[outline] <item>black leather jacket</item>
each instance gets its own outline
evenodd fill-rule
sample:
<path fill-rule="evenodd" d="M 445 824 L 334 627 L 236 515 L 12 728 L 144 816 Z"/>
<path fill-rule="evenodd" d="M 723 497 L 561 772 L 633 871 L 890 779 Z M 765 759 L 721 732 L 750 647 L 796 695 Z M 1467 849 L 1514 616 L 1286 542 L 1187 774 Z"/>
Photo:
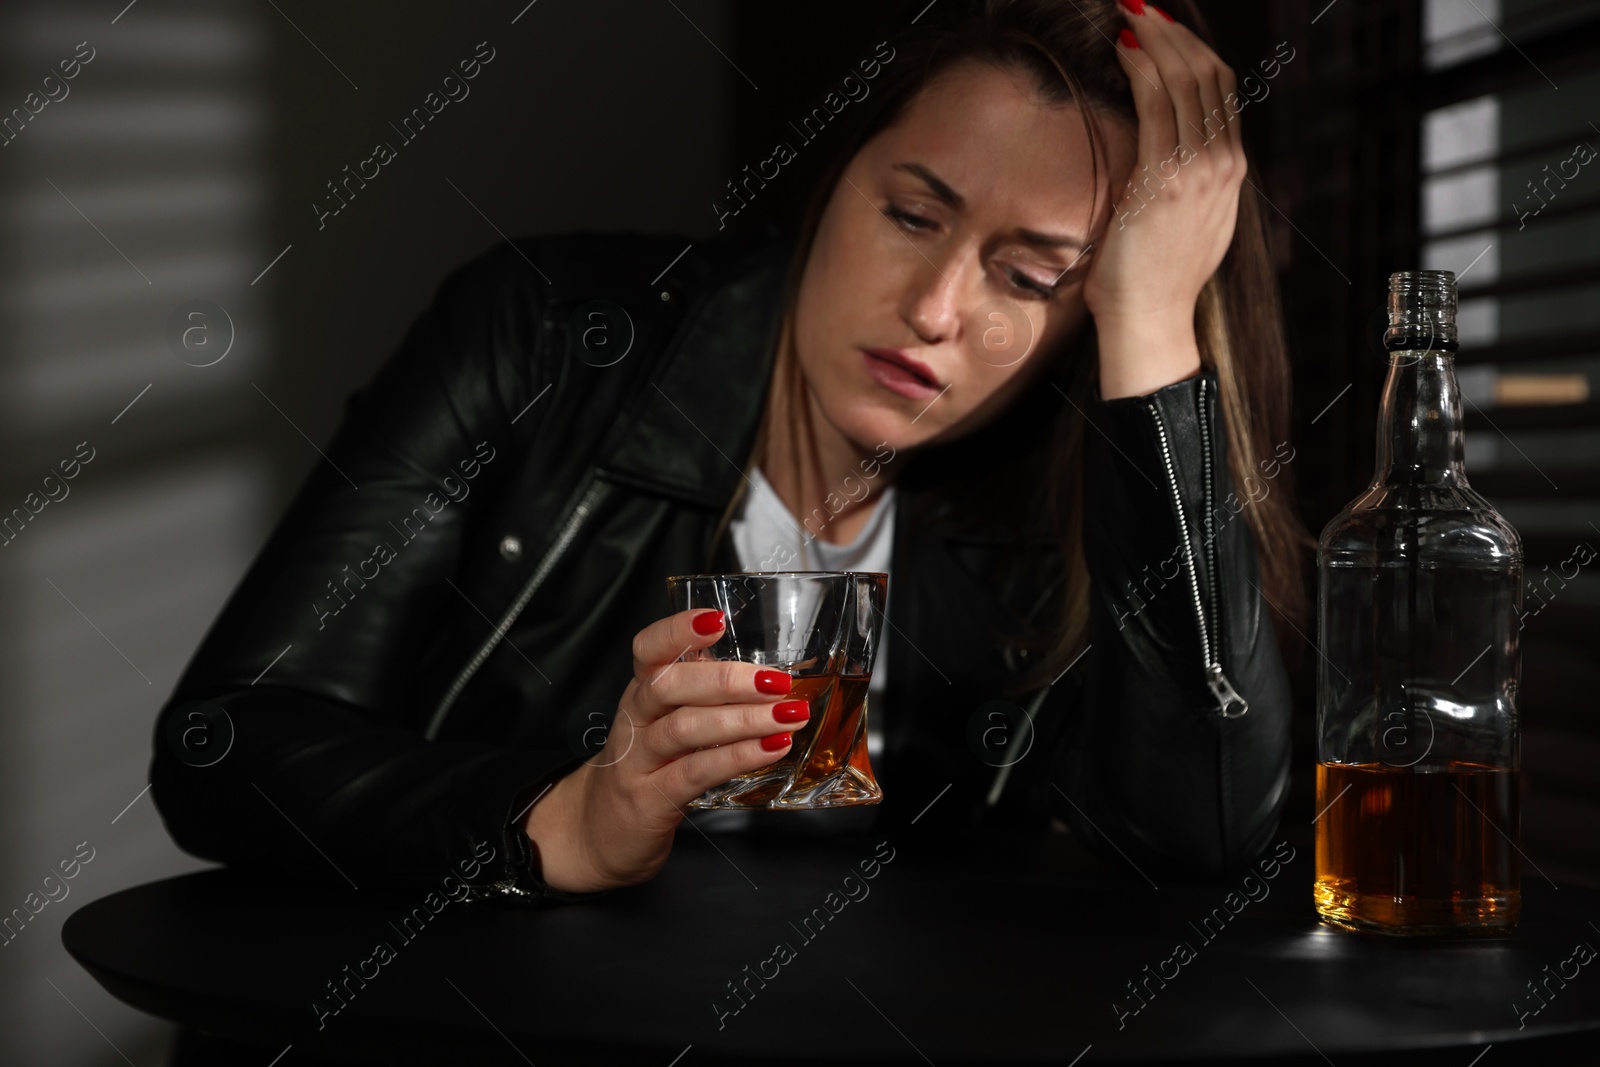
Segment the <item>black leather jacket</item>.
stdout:
<path fill-rule="evenodd" d="M 503 243 L 453 273 L 370 384 L 350 397 L 338 432 L 194 656 L 156 726 L 152 795 L 176 843 L 198 857 L 368 885 L 430 885 L 461 871 L 477 893 L 525 903 L 569 899 L 546 888 L 515 818 L 532 798 L 589 754 L 596 714 L 608 721 L 631 672 L 631 636 L 668 612 L 664 576 L 734 566 L 725 544 L 713 553 L 710 538 L 742 475 L 770 378 L 789 243 L 747 237 L 694 248 L 657 286 L 643 284 L 684 246 L 680 239 L 586 234 Z M 1246 523 L 1223 507 L 1228 459 L 1211 372 L 1139 397 L 1094 402 L 1085 412 L 1084 550 L 1092 579 L 1090 648 L 1050 686 L 1019 699 L 1034 732 L 1020 760 L 981 759 L 972 724 L 1030 661 L 1003 636 L 1031 623 L 1062 573 L 1059 563 L 1020 566 L 1002 528 L 952 532 L 922 507 L 941 470 L 932 451 L 912 456 L 896 482 L 885 746 L 879 824 L 945 828 L 1064 823 L 1092 846 L 1154 875 L 1214 875 L 1251 861 L 1274 835 L 1288 782 L 1290 694 L 1271 626 L 1260 605 L 1255 549 Z M 583 348 L 594 298 L 625 308 L 635 335 L 626 356 L 606 367 Z M 1061 404 L 1061 393 L 1044 387 L 1029 404 Z"/>

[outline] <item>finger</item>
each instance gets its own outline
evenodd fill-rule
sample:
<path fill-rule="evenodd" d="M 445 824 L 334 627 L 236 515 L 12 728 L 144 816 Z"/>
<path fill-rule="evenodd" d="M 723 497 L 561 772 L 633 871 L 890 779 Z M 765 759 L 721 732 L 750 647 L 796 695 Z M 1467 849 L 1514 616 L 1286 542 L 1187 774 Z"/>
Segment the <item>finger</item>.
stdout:
<path fill-rule="evenodd" d="M 1157 70 L 1175 116 L 1175 136 L 1163 159 L 1175 152 L 1181 141 L 1198 153 L 1205 142 L 1199 73 L 1192 68 L 1175 40 L 1185 30 L 1178 23 L 1169 21 L 1148 5 L 1139 3 L 1140 14 L 1119 3 L 1119 9 L 1132 28 L 1144 52 Z"/>
<path fill-rule="evenodd" d="M 743 702 L 755 703 L 776 701 L 790 692 L 794 680 L 788 672 L 737 660 L 693 660 L 676 662 L 657 668 L 630 688 L 633 704 L 643 722 L 649 722 L 680 706 L 707 706 Z"/>
<path fill-rule="evenodd" d="M 715 706 L 682 706 L 665 715 L 639 734 L 636 747 L 643 759 L 645 771 L 652 771 L 701 750 L 730 745 L 787 731 L 800 731 L 810 722 L 810 703 L 803 699 L 785 699 L 773 704 L 730 704 Z"/>
<path fill-rule="evenodd" d="M 680 809 L 713 787 L 721 785 L 742 774 L 761 769 L 790 754 L 794 748 L 792 736 L 784 731 L 786 742 L 774 749 L 765 748 L 761 740 L 753 739 L 691 753 L 666 765 L 646 778 Z"/>
<path fill-rule="evenodd" d="M 1235 73 L 1230 66 L 1223 65 L 1219 71 L 1219 89 L 1222 96 L 1224 109 L 1229 118 L 1230 144 L 1239 173 L 1243 174 L 1246 168 L 1246 159 L 1242 134 L 1241 118 L 1244 102 L 1237 96 L 1237 81 Z"/>
<path fill-rule="evenodd" d="M 1192 44 L 1196 50 L 1191 55 L 1186 48 L 1185 60 L 1195 72 L 1200 106 L 1200 128 L 1196 133 L 1201 151 L 1212 153 L 1219 166 L 1231 164 L 1232 127 L 1229 114 L 1223 106 L 1218 70 L 1224 65 L 1200 40 L 1184 30 L 1192 39 Z"/>
<path fill-rule="evenodd" d="M 1233 138 L 1232 113 L 1224 106 L 1225 92 L 1221 78 L 1225 71 L 1231 79 L 1232 72 L 1216 53 L 1188 27 L 1179 22 L 1168 22 L 1154 5 L 1147 5 L 1146 10 L 1156 12 L 1156 22 L 1165 25 L 1166 32 L 1158 36 L 1170 41 L 1195 76 L 1201 109 L 1200 130 L 1192 131 L 1200 144 L 1208 145 L 1222 163 L 1231 163 L 1232 147 Z"/>
<path fill-rule="evenodd" d="M 722 610 L 701 608 L 681 611 L 656 621 L 638 632 L 633 641 L 634 672 L 636 677 L 647 677 L 653 670 L 678 659 L 686 653 L 714 644 L 724 633 L 725 621 Z"/>
<path fill-rule="evenodd" d="M 1137 33 L 1126 29 L 1127 37 L 1120 37 L 1116 47 L 1118 57 L 1128 77 L 1138 119 L 1138 156 L 1131 179 L 1137 183 L 1145 166 L 1154 171 L 1159 163 L 1173 155 L 1178 139 L 1176 120 L 1171 98 L 1161 79 L 1157 66 L 1138 42 Z"/>

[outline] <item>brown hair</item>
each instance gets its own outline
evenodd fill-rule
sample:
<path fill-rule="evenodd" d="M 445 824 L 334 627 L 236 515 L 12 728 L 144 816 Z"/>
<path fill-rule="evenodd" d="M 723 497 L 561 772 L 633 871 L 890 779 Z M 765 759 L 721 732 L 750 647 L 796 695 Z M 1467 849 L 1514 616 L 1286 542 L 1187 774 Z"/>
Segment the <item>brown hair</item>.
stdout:
<path fill-rule="evenodd" d="M 793 357 L 793 317 L 799 282 L 824 210 L 846 167 L 860 148 L 902 114 L 908 104 L 934 77 L 965 61 L 1028 72 L 1047 105 L 1078 105 L 1089 133 L 1096 199 L 1103 165 L 1100 120 L 1108 117 L 1136 127 L 1138 111 L 1112 44 L 1125 23 L 1111 0 L 942 0 L 904 36 L 858 111 L 813 192 L 799 229 L 785 293 L 785 324 L 774 367 L 774 382 L 786 386 L 788 423 L 802 431 L 814 460 L 816 443 L 798 360 Z M 1015 402 L 1007 415 L 955 441 L 928 447 L 899 477 L 908 490 L 929 477 L 921 503 L 951 529 L 1001 517 L 1011 529 L 1019 559 L 1044 544 L 1062 552 L 1065 588 L 1054 623 L 1011 639 L 1041 653 L 1008 695 L 1018 695 L 1056 677 L 1083 650 L 1089 621 L 1089 575 L 1081 547 L 1084 417 L 1091 404 L 1098 366 L 1092 322 L 1051 358 L 1054 374 Z M 1286 442 L 1291 395 L 1277 284 L 1256 199 L 1241 191 L 1233 242 L 1198 297 L 1194 328 L 1203 366 L 1216 371 L 1234 485 L 1259 480 L 1278 442 Z M 1301 553 L 1313 543 L 1294 510 L 1291 472 L 1283 465 L 1267 495 L 1242 509 L 1256 543 L 1262 589 L 1274 614 L 1298 626 L 1308 606 L 1300 575 Z M 1170 0 L 1168 10 L 1210 45 L 1211 36 L 1192 0 Z M 771 430 L 764 418 L 745 469 L 761 463 Z M 720 539 L 743 494 L 743 484 L 723 514 L 713 544 Z M 1299 646 L 1279 642 L 1292 663 Z"/>

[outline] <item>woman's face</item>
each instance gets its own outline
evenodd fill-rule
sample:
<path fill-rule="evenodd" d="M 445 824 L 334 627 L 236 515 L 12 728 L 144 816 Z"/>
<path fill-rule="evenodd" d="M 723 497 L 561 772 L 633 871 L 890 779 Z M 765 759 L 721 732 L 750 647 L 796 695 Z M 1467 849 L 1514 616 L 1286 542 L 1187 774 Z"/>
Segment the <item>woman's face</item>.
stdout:
<path fill-rule="evenodd" d="M 1081 283 L 1094 253 L 1081 254 L 1110 221 L 1112 178 L 1120 188 L 1135 158 L 1134 132 L 1128 124 L 1107 120 L 1097 203 L 1087 134 L 1077 108 L 1042 105 L 1025 74 L 971 63 L 950 68 L 923 89 L 895 122 L 858 150 L 826 205 L 801 281 L 795 320 L 796 355 L 823 416 L 856 446 L 869 451 L 883 440 L 900 450 L 957 438 L 989 422 L 1048 368 L 1049 357 L 1086 322 Z M 928 382 L 894 366 L 896 356 L 920 363 Z"/>

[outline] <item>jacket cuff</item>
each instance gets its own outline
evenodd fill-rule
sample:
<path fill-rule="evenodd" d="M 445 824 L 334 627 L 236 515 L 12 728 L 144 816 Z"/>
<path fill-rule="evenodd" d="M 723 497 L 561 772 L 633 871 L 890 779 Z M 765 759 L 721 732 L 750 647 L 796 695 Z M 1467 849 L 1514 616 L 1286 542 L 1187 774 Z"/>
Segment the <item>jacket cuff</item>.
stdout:
<path fill-rule="evenodd" d="M 1101 400 L 1097 391 L 1090 408 L 1093 431 L 1086 438 L 1087 488 L 1097 506 L 1087 509 L 1085 519 L 1112 534 L 1105 543 L 1127 549 L 1126 531 L 1148 525 L 1150 515 L 1168 515 L 1172 524 L 1162 524 L 1165 541 L 1173 534 L 1190 536 L 1197 556 L 1204 544 L 1199 534 L 1206 525 L 1204 494 L 1209 473 L 1226 476 L 1226 437 L 1215 417 L 1216 371 L 1206 370 L 1143 395 Z M 1180 529 L 1172 512 L 1174 494 L 1182 501 L 1184 524 Z M 1208 431 L 1201 429 L 1202 417 L 1215 427 Z M 1202 413 L 1202 382 L 1207 390 Z"/>
<path fill-rule="evenodd" d="M 580 759 L 575 759 L 567 765 L 516 790 L 509 803 L 501 827 L 504 862 L 500 869 L 500 877 L 486 886 L 475 887 L 468 900 L 488 900 L 528 907 L 579 902 L 608 894 L 610 889 L 591 892 L 570 892 L 554 889 L 544 881 L 538 856 L 523 827 L 529 809 L 560 779 L 574 770 Z"/>
<path fill-rule="evenodd" d="M 1216 372 L 1210 368 L 1203 368 L 1200 372 L 1161 387 L 1147 394 L 1119 397 L 1107 400 L 1100 396 L 1098 381 L 1093 386 L 1093 406 L 1112 422 L 1112 426 L 1105 426 L 1109 433 L 1113 427 L 1136 433 L 1142 428 L 1141 412 L 1147 411 L 1151 403 L 1156 404 L 1170 424 L 1186 413 L 1191 419 L 1198 406 L 1200 383 L 1206 380 L 1214 392 L 1217 383 Z M 1121 442 L 1121 438 L 1112 433 L 1113 438 Z"/>

